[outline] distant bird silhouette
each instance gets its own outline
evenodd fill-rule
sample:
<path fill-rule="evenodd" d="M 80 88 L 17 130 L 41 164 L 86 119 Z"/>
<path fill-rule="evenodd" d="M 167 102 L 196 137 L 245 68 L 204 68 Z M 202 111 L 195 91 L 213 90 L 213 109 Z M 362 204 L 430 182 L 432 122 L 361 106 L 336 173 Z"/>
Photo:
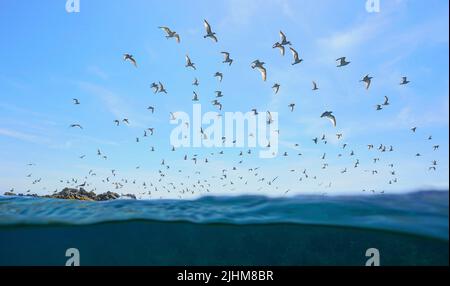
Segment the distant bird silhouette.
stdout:
<path fill-rule="evenodd" d="M 185 67 L 189 68 L 190 67 L 194 69 L 195 71 L 196 69 L 195 64 L 193 63 L 188 55 L 185 56 L 186 62 L 186 63 Z"/>
<path fill-rule="evenodd" d="M 128 61 L 132 63 L 135 67 L 137 67 L 137 63 L 133 56 L 134 55 L 128 54 L 124 54 L 124 58 L 123 56 L 124 61 Z"/>
<path fill-rule="evenodd" d="M 368 90 L 371 84 L 371 81 L 373 77 L 368 76 L 370 75 L 365 75 L 360 81 L 365 83 L 365 87 L 367 91 Z"/>
<path fill-rule="evenodd" d="M 223 76 L 223 74 L 219 72 L 216 72 L 214 75 L 215 78 L 216 76 L 219 80 L 219 82 L 222 82 Z"/>
<path fill-rule="evenodd" d="M 272 88 L 275 94 L 277 94 L 280 88 L 280 84 L 276 83 L 272 86 Z"/>
<path fill-rule="evenodd" d="M 83 127 L 79 124 L 72 124 L 68 127 L 72 128 L 76 128 L 83 129 Z"/>
<path fill-rule="evenodd" d="M 227 52 L 221 52 L 224 56 L 225 57 L 223 62 L 221 63 L 228 63 L 229 65 L 230 67 L 233 62 L 233 59 L 230 58 L 230 54 Z"/>
<path fill-rule="evenodd" d="M 255 60 L 252 64 L 251 68 L 255 69 L 255 68 L 259 70 L 261 74 L 263 81 L 266 81 L 267 77 L 267 73 L 266 69 L 263 65 L 266 63 L 262 62 L 258 61 L 260 60 Z"/>
<path fill-rule="evenodd" d="M 411 82 L 407 80 L 407 77 L 403 76 L 405 77 L 402 77 L 400 84 L 401 85 L 405 85 Z"/>
<path fill-rule="evenodd" d="M 342 67 L 347 65 L 350 64 L 350 61 L 346 61 L 346 57 L 342 57 L 335 60 L 339 62 L 337 66 L 338 67 Z"/>
<path fill-rule="evenodd" d="M 333 116 L 332 111 L 325 111 L 321 116 L 321 118 L 325 118 L 329 119 L 332 123 L 335 128 L 336 126 L 336 119 L 334 115 Z"/>

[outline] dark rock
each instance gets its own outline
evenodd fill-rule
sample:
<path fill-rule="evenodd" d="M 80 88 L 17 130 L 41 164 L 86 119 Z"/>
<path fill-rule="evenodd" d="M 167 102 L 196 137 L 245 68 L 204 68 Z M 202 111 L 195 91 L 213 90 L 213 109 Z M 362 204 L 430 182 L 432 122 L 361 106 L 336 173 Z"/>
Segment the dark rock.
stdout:
<path fill-rule="evenodd" d="M 108 192 L 102 194 L 98 194 L 98 195 L 91 191 L 92 192 L 87 192 L 86 190 L 82 188 L 78 189 L 68 188 L 64 188 L 62 191 L 51 195 L 42 196 L 47 198 L 68 199 L 73 200 L 96 201 L 105 201 L 112 200 L 116 199 L 120 197 L 119 194 L 108 191 Z"/>
<path fill-rule="evenodd" d="M 12 192 L 6 192 L 5 191 L 4 196 L 16 196 L 16 194 Z"/>

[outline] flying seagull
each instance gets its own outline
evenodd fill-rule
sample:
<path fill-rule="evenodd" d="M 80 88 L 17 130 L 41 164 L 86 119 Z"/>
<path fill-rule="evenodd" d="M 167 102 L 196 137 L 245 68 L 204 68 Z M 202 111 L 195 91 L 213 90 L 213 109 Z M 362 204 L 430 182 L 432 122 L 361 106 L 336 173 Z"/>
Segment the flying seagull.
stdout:
<path fill-rule="evenodd" d="M 79 105 L 80 103 L 78 99 L 74 98 L 73 97 L 73 102 L 75 105 Z"/>
<path fill-rule="evenodd" d="M 163 30 L 166 34 L 166 37 L 167 39 L 171 38 L 175 38 L 178 44 L 179 42 L 180 44 L 180 38 L 179 34 L 174 31 L 173 31 L 169 28 L 167 27 L 162 26 L 158 27 L 158 28 Z"/>
<path fill-rule="evenodd" d="M 280 88 L 280 84 L 276 83 L 274 83 L 274 86 L 273 84 L 272 88 L 275 94 L 277 94 L 278 93 Z"/>
<path fill-rule="evenodd" d="M 294 111 L 295 103 L 292 103 L 287 106 L 290 108 L 291 112 L 293 112 Z"/>
<path fill-rule="evenodd" d="M 74 127 L 82 129 L 84 128 L 79 124 L 72 124 L 68 127 L 72 128 L 76 128 Z"/>
<path fill-rule="evenodd" d="M 295 62 L 291 63 L 291 65 L 295 65 L 300 63 L 304 60 L 302 59 L 300 59 L 297 51 L 291 47 L 290 48 L 290 49 L 293 55 L 294 61 Z"/>
<path fill-rule="evenodd" d="M 276 42 L 273 46 L 272 48 L 277 48 L 279 49 L 282 56 L 286 55 L 285 54 L 285 49 L 283 45 L 278 42 Z"/>
<path fill-rule="evenodd" d="M 223 76 L 223 74 L 219 72 L 217 72 L 214 74 L 215 75 L 213 76 L 218 78 L 220 82 L 222 82 Z"/>
<path fill-rule="evenodd" d="M 233 59 L 230 58 L 230 54 L 227 52 L 221 52 L 224 56 L 225 57 L 223 62 L 221 63 L 228 63 L 229 65 L 230 67 L 233 62 Z"/>
<path fill-rule="evenodd" d="M 164 87 L 162 83 L 160 81 L 159 83 L 159 88 L 158 92 L 160 93 L 164 93 L 167 94 L 167 92 Z"/>
<path fill-rule="evenodd" d="M 280 44 L 284 46 L 285 45 L 290 45 L 292 44 L 288 41 L 287 40 L 285 35 L 281 30 L 279 33 L 281 42 Z"/>
<path fill-rule="evenodd" d="M 204 20 L 204 26 L 206 31 L 206 35 L 204 35 L 204 38 L 208 38 L 208 37 L 212 39 L 214 42 L 218 42 L 218 40 L 216 36 L 216 34 L 214 31 L 213 33 L 210 25 L 207 21 L 208 20 Z"/>
<path fill-rule="evenodd" d="M 405 85 L 409 83 L 410 81 L 407 80 L 407 77 L 403 76 L 405 77 L 402 77 L 402 82 L 401 80 L 400 85 Z"/>
<path fill-rule="evenodd" d="M 258 61 L 260 60 L 255 60 L 252 64 L 252 66 L 250 66 L 254 69 L 256 68 L 260 71 L 263 81 L 266 81 L 267 77 L 267 73 L 266 68 L 262 65 L 266 64 L 263 62 Z"/>
<path fill-rule="evenodd" d="M 319 89 L 316 82 L 314 81 L 312 81 L 313 86 L 312 90 L 314 91 Z"/>
<path fill-rule="evenodd" d="M 135 67 L 137 67 L 137 63 L 133 56 L 134 55 L 128 54 L 124 54 L 124 58 L 123 56 L 124 61 L 128 61 L 127 60 L 131 62 Z"/>
<path fill-rule="evenodd" d="M 157 84 L 153 82 L 151 85 L 151 87 L 154 91 L 155 95 L 159 90 L 159 85 L 157 85 Z"/>
<path fill-rule="evenodd" d="M 337 66 L 338 67 L 342 67 L 347 65 L 351 62 L 350 61 L 346 61 L 346 57 L 342 57 L 335 60 L 339 62 Z"/>
<path fill-rule="evenodd" d="M 194 91 L 193 92 L 194 96 L 192 100 L 193 101 L 198 101 L 199 100 L 198 97 L 197 93 Z"/>
<path fill-rule="evenodd" d="M 389 98 L 386 96 L 384 96 L 385 100 L 383 104 L 381 105 L 388 106 L 389 104 Z"/>
<path fill-rule="evenodd" d="M 188 55 L 185 56 L 186 62 L 185 68 L 186 66 L 186 68 L 190 67 L 194 69 L 195 70 L 196 70 L 195 63 L 193 63 Z"/>
<path fill-rule="evenodd" d="M 197 78 L 195 78 L 192 84 L 192 85 L 197 86 L 199 86 L 199 82 Z"/>
<path fill-rule="evenodd" d="M 333 116 L 332 111 L 325 111 L 321 116 L 321 118 L 328 118 L 332 123 L 335 128 L 336 126 L 336 119 L 334 115 Z"/>
<path fill-rule="evenodd" d="M 360 80 L 360 82 L 364 82 L 366 86 L 366 90 L 368 90 L 371 84 L 371 81 L 373 77 L 368 76 L 370 75 L 365 75 L 363 79 Z"/>

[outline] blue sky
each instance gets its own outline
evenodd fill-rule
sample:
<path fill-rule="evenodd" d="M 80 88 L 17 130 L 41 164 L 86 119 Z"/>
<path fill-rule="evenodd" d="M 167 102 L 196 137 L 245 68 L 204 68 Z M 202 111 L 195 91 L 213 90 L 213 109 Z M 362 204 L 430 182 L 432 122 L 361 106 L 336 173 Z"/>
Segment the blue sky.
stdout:
<path fill-rule="evenodd" d="M 69 185 L 59 182 L 74 177 L 81 183 L 92 169 L 98 176 L 88 176 L 89 188 L 100 192 L 114 189 L 112 184 L 101 182 L 115 169 L 118 175 L 112 181 L 136 180 L 136 184 L 129 183 L 117 192 L 136 193 L 152 191 L 151 197 L 190 197 L 179 193 L 183 186 L 196 191 L 194 195 L 205 194 L 196 181 L 207 180 L 211 194 L 231 194 L 254 193 L 270 195 L 309 193 L 361 193 L 362 189 L 391 192 L 408 191 L 425 188 L 448 188 L 449 45 L 448 36 L 448 1 L 381 1 L 380 13 L 367 13 L 364 1 L 237 0 L 221 1 L 155 1 L 81 0 L 80 13 L 66 13 L 64 1 L 43 0 L 35 1 L 0 1 L 0 58 L 0 191 L 14 190 L 44 193 Z M 198 91 L 204 112 L 216 110 L 210 103 L 217 89 L 225 94 L 223 101 L 225 111 L 248 111 L 253 108 L 279 112 L 279 151 L 290 156 L 261 160 L 255 155 L 239 157 L 239 152 L 247 148 L 226 148 L 223 156 L 209 155 L 223 149 L 196 148 L 171 150 L 169 135 L 174 126 L 169 124 L 169 111 L 192 112 L 192 90 Z M 281 29 L 305 61 L 293 68 L 289 50 L 283 58 L 273 46 Z M 263 83 L 257 71 L 251 69 L 250 64 L 255 58 L 265 61 L 269 79 Z M 204 37 L 203 18 L 208 20 L 220 39 L 217 44 Z M 158 26 L 167 26 L 181 34 L 181 44 L 166 39 Z M 161 80 L 168 91 L 168 96 L 152 94 L 150 84 Z M 328 121 L 319 118 L 324 110 L 333 110 L 339 125 L 334 129 Z M 367 149 L 367 144 L 393 146 L 396 151 L 383 153 Z M 210 163 L 195 164 L 183 160 L 185 154 L 208 158 Z M 371 88 L 367 92 L 359 81 L 367 73 L 374 77 Z M 335 59 L 345 55 L 352 63 L 345 68 L 337 69 Z M 138 62 L 138 69 L 122 60 L 123 53 L 133 54 Z M 222 63 L 221 51 L 228 51 L 235 61 L 231 67 Z M 189 55 L 197 67 L 196 72 L 185 68 L 184 54 Z M 375 111 L 374 105 L 382 103 L 386 94 L 392 103 L 382 111 Z M 135 142 L 150 127 L 155 127 L 155 135 Z M 129 118 L 131 125 L 115 127 L 113 120 Z M 328 144 L 313 144 L 312 138 L 327 135 Z M 271 186 L 256 179 L 263 177 L 269 180 L 279 176 L 277 183 Z M 279 94 L 274 96 L 271 87 L 275 81 L 281 85 Z M 398 85 L 402 76 L 407 76 L 411 82 L 407 87 Z M 220 84 L 212 75 L 218 70 L 225 75 Z M 428 171 L 432 160 L 438 160 L 437 171 Z M 311 80 L 318 82 L 319 92 L 311 92 Z M 161 169 L 160 163 L 163 157 L 170 166 L 170 170 Z M 227 179 L 220 181 L 221 169 L 229 169 Z M 96 155 L 98 147 L 109 158 L 105 161 Z M 67 128 L 71 123 L 81 123 L 83 130 Z M 191 85 L 195 76 L 201 82 L 197 89 Z M 296 110 L 291 114 L 287 105 L 296 102 Z M 157 107 L 154 115 L 145 108 L 150 105 Z M 257 177 L 247 169 L 260 167 Z M 305 168 L 310 176 L 299 181 Z M 71 98 L 78 98 L 82 104 L 74 106 Z M 160 169 L 167 175 L 158 183 Z M 167 193 L 171 181 L 178 187 Z M 343 133 L 343 139 L 337 141 L 335 133 Z M 396 172 L 394 176 L 389 173 L 392 162 Z M 419 127 L 414 135 L 409 129 L 414 126 Z M 440 145 L 439 151 L 433 151 L 432 145 Z M 352 168 L 357 158 L 361 166 Z M 142 182 L 154 187 L 143 189 Z M 321 160 L 322 153 L 327 153 L 327 160 Z M 379 175 L 372 175 L 371 170 L 379 170 Z M 397 184 L 387 183 L 397 177 Z M 157 152 L 150 152 L 150 146 L 154 146 Z M 324 161 L 330 166 L 322 170 Z M 381 160 L 374 165 L 373 157 Z M 333 187 L 324 188 L 330 181 Z M 32 184 L 39 177 L 42 182 Z M 348 155 L 353 149 L 355 156 Z"/>

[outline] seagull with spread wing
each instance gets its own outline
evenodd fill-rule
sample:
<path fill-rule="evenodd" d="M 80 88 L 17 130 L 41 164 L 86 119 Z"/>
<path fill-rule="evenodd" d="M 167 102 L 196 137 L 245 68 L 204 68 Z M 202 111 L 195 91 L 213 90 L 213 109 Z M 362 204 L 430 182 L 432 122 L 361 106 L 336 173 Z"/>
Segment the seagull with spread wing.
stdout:
<path fill-rule="evenodd" d="M 214 42 L 218 42 L 218 40 L 216 36 L 216 34 L 214 31 L 213 33 L 210 25 L 207 21 L 208 20 L 204 20 L 204 26 L 206 31 L 206 35 L 204 35 L 204 38 L 208 38 L 208 37 L 212 39 Z"/>
<path fill-rule="evenodd" d="M 283 45 L 278 42 L 276 42 L 273 46 L 272 48 L 277 48 L 279 49 L 282 56 L 286 55 L 285 54 L 285 49 Z"/>
<path fill-rule="evenodd" d="M 171 38 L 175 38 L 178 44 L 179 42 L 180 44 L 180 39 L 181 41 L 179 34 L 174 31 L 173 32 L 170 28 L 163 26 L 158 27 L 158 28 L 163 30 L 166 34 L 166 38 L 168 39 Z"/>
<path fill-rule="evenodd" d="M 325 111 L 321 116 L 321 118 L 325 118 L 329 119 L 332 123 L 335 128 L 336 126 L 336 119 L 334 115 L 333 116 L 332 111 Z"/>
<path fill-rule="evenodd" d="M 338 67 L 342 67 L 347 65 L 350 64 L 350 61 L 346 61 L 346 57 L 342 57 L 335 60 L 339 62 L 337 66 Z"/>
<path fill-rule="evenodd" d="M 368 90 L 371 84 L 371 80 L 374 78 L 372 77 L 367 74 L 368 75 L 365 75 L 363 79 L 360 80 L 360 82 L 364 82 L 365 83 L 365 87 L 367 91 Z"/>
<path fill-rule="evenodd" d="M 128 61 L 132 63 L 135 67 L 137 67 L 137 63 L 133 56 L 134 55 L 128 54 L 124 54 L 124 58 L 123 56 L 124 61 Z"/>
<path fill-rule="evenodd" d="M 304 60 L 300 58 L 299 57 L 298 53 L 295 49 L 294 50 L 291 46 L 290 49 L 292 53 L 294 61 L 295 62 L 291 63 L 291 65 L 295 65 L 300 63 Z"/>
<path fill-rule="evenodd" d="M 409 82 L 406 76 L 405 76 L 403 77 L 402 78 L 402 79 L 400 83 L 400 85 L 405 85 L 409 83 L 410 81 Z"/>
<path fill-rule="evenodd" d="M 262 62 L 258 61 L 260 60 L 255 60 L 252 64 L 251 68 L 255 69 L 255 68 L 259 70 L 261 74 L 263 81 L 266 81 L 267 77 L 267 71 L 265 67 L 263 65 L 266 63 Z"/>
<path fill-rule="evenodd" d="M 72 128 L 76 128 L 83 129 L 83 127 L 79 124 L 72 124 L 68 127 Z"/>
<path fill-rule="evenodd" d="M 188 55 L 185 56 L 186 62 L 186 63 L 185 67 L 188 68 L 190 67 L 194 69 L 195 70 L 196 70 L 195 63 L 193 63 Z"/>
<path fill-rule="evenodd" d="M 221 63 L 228 63 L 229 65 L 230 67 L 233 62 L 233 59 L 230 58 L 230 53 L 226 52 L 221 52 L 224 56 L 224 61 Z"/>

